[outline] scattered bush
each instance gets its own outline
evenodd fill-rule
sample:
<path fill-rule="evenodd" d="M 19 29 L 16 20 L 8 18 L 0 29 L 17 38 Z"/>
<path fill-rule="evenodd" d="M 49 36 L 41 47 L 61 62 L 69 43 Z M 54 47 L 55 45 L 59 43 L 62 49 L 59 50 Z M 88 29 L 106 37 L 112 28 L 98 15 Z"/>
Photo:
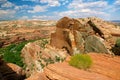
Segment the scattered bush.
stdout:
<path fill-rule="evenodd" d="M 113 49 L 111 49 L 114 54 L 116 55 L 120 55 L 120 39 L 119 37 L 116 41 L 116 43 L 114 47 L 111 48 Z"/>
<path fill-rule="evenodd" d="M 48 44 L 48 40 L 46 39 L 41 39 L 41 43 L 40 47 L 45 48 L 45 45 Z"/>
<path fill-rule="evenodd" d="M 69 62 L 70 65 L 80 69 L 85 69 L 86 71 L 86 69 L 91 67 L 92 63 L 92 60 L 90 56 L 86 54 L 76 54 L 72 56 L 70 61 Z"/>
<path fill-rule="evenodd" d="M 120 47 L 120 37 L 118 40 L 117 38 L 116 45 L 118 47 Z"/>

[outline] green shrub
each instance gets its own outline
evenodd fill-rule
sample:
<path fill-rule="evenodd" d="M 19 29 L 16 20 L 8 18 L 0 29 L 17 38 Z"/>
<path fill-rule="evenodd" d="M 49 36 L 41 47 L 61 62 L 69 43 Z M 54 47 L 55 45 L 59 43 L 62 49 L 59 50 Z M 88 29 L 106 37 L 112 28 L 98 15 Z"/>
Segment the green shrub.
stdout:
<path fill-rule="evenodd" d="M 111 48 L 113 49 L 111 49 L 114 54 L 116 55 L 120 55 L 120 39 L 119 37 L 116 41 L 116 43 L 114 47 Z"/>
<path fill-rule="evenodd" d="M 26 65 L 24 64 L 23 63 L 22 59 L 20 55 L 21 55 L 21 51 L 25 44 L 29 43 L 27 42 L 33 42 L 37 40 L 28 40 L 30 41 L 25 41 L 18 44 L 12 44 L 6 47 L 2 48 L 0 48 L 0 56 L 2 56 L 4 61 L 8 62 L 13 63 L 21 67 L 24 67 Z M 42 45 L 44 48 L 45 44 L 47 44 L 47 40 L 44 40 L 43 38 L 39 39 L 42 40 L 43 44 Z"/>
<path fill-rule="evenodd" d="M 86 71 L 86 69 L 91 67 L 92 63 L 92 60 L 90 56 L 86 54 L 76 54 L 72 56 L 70 61 L 69 62 L 70 65 L 80 69 L 85 69 Z"/>
<path fill-rule="evenodd" d="M 120 47 L 120 38 L 116 40 L 116 46 Z"/>
<path fill-rule="evenodd" d="M 3 58 L 4 61 L 16 64 L 17 65 L 23 67 L 24 65 L 22 59 L 20 55 L 21 55 L 21 51 L 25 44 L 29 43 L 27 42 L 32 42 L 30 41 L 24 41 L 26 42 L 22 42 L 18 44 L 12 44 L 4 48 L 0 48 L 0 54 Z"/>

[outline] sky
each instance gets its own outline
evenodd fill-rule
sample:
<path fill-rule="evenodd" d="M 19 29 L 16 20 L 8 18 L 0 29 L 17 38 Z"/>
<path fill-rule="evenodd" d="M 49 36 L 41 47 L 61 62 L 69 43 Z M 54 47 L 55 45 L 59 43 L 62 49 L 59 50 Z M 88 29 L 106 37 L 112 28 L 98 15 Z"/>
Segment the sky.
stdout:
<path fill-rule="evenodd" d="M 30 19 L 39 20 L 57 20 L 65 16 L 67 16 L 73 18 L 78 18 L 93 17 L 97 17 L 101 18 L 105 20 L 120 20 L 120 0 L 0 0 L 0 20 L 26 20 Z"/>

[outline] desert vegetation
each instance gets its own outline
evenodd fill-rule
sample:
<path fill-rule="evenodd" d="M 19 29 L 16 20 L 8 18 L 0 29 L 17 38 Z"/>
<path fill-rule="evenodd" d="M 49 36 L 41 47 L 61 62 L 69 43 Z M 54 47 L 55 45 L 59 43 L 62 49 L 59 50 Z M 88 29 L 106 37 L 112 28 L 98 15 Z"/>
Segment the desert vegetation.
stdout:
<path fill-rule="evenodd" d="M 9 46 L 2 48 L 0 48 L 0 56 L 4 58 L 2 59 L 6 62 L 13 63 L 21 67 L 25 66 L 24 65 L 24 63 L 22 61 L 21 55 L 20 57 L 21 51 L 22 49 L 25 45 L 26 44 L 29 42 L 33 42 L 36 40 L 28 40 L 30 41 L 26 41 L 16 44 L 10 44 Z"/>
<path fill-rule="evenodd" d="M 76 54 L 72 56 L 70 61 L 69 62 L 70 65 L 80 69 L 85 69 L 85 70 L 91 67 L 92 63 L 92 60 L 90 56 L 86 54 Z"/>
<path fill-rule="evenodd" d="M 115 46 L 111 49 L 114 54 L 116 55 L 120 55 L 120 39 L 119 37 L 116 41 L 116 42 Z"/>

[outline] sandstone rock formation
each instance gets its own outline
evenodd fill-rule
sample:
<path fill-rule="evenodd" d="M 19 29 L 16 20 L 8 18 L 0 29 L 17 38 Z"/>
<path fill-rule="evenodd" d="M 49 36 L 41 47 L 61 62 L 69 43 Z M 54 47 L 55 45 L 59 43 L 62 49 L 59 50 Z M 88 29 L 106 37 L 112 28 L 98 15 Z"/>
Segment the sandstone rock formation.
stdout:
<path fill-rule="evenodd" d="M 24 70 L 20 67 L 12 63 L 6 63 L 0 59 L 0 80 L 21 80 L 25 79 L 25 75 Z"/>
<path fill-rule="evenodd" d="M 107 50 L 102 38 L 101 37 L 93 36 L 88 36 L 85 40 L 85 51 L 88 52 L 98 52 L 105 53 L 109 53 L 109 51 Z"/>
<path fill-rule="evenodd" d="M 23 61 L 26 65 L 26 74 L 28 78 L 25 80 L 118 80 L 120 79 L 119 74 L 116 74 L 120 71 L 119 64 L 119 57 L 111 57 L 111 55 L 101 54 L 88 54 L 92 57 L 93 61 L 93 65 L 92 68 L 88 69 L 88 71 L 80 70 L 75 68 L 71 66 L 69 66 L 68 61 L 70 60 L 68 57 L 71 57 L 68 55 L 72 55 L 78 53 L 85 53 L 92 52 L 103 53 L 107 53 L 111 54 L 112 52 L 110 51 L 112 47 L 113 47 L 115 43 L 116 35 L 114 37 L 113 34 L 111 31 L 109 31 L 109 27 L 116 29 L 113 25 L 111 27 L 111 24 L 106 27 L 107 23 L 99 19 L 94 18 L 78 19 L 73 19 L 66 17 L 64 17 L 57 22 L 56 27 L 56 31 L 53 33 L 51 35 L 50 44 L 48 41 L 47 45 L 46 45 L 40 41 L 39 40 L 35 42 L 26 44 L 24 48 L 23 47 L 21 56 L 23 57 Z M 112 67 L 111 64 L 115 65 L 115 67 Z M 65 60 L 63 63 L 61 63 L 64 59 Z M 67 56 L 67 59 L 66 61 L 65 58 L 66 59 Z"/>
<path fill-rule="evenodd" d="M 42 72 L 42 68 L 38 59 L 40 59 L 40 47 L 37 45 L 30 43 L 29 43 L 26 45 L 25 46 L 22 50 L 22 54 L 21 55 L 23 58 L 23 60 L 27 67 L 26 68 L 26 75 L 29 76 L 29 75 L 34 73 L 34 72 L 38 71 Z"/>
<path fill-rule="evenodd" d="M 66 51 L 62 50 L 59 49 L 59 50 L 56 49 L 51 47 L 51 46 L 48 45 L 48 46 L 44 48 L 44 46 L 42 49 L 42 46 L 40 47 L 41 44 L 38 44 L 42 42 L 40 42 L 33 42 L 35 43 L 30 43 L 26 44 L 24 48 L 23 48 L 21 52 L 22 52 L 21 57 L 22 55 L 23 61 L 26 65 L 27 66 L 26 69 L 26 73 L 27 77 L 36 73 L 37 72 L 41 73 L 42 71 L 43 73 L 43 68 L 49 64 L 53 64 L 54 63 L 63 61 L 66 57 Z"/>
<path fill-rule="evenodd" d="M 35 73 L 28 78 L 24 80 L 49 80 L 44 73 L 41 73 L 37 72 Z"/>
<path fill-rule="evenodd" d="M 118 31 L 120 31 L 120 29 L 115 28 L 115 26 L 104 21 L 100 19 L 95 18 L 93 17 L 94 18 L 78 19 L 73 19 L 66 17 L 64 17 L 58 21 L 56 25 L 56 32 L 55 32 L 51 34 L 51 38 L 50 45 L 52 46 L 60 49 L 65 48 L 70 55 L 77 53 L 95 52 L 101 53 L 99 52 L 112 54 L 112 52 L 110 51 L 115 44 L 116 38 L 115 39 L 116 34 L 117 36 L 119 35 Z M 113 31 L 108 28 L 111 28 L 115 31 Z M 117 33 L 113 32 L 116 31 L 117 31 Z M 91 43 L 91 45 L 88 44 Z M 87 41 L 89 40 L 90 42 Z"/>
<path fill-rule="evenodd" d="M 73 34 L 76 33 L 73 31 L 77 30 L 75 31 L 79 30 L 79 29 L 81 25 L 82 24 L 78 23 L 80 22 L 74 19 L 71 19 L 67 17 L 62 17 L 64 18 L 60 19 L 56 25 L 57 29 L 56 27 L 56 32 L 51 34 L 51 40 L 50 45 L 55 47 L 58 48 L 62 48 L 60 49 L 65 48 L 70 55 L 72 55 L 73 51 L 73 47 L 76 48 L 75 45 L 76 45 Z"/>
<path fill-rule="evenodd" d="M 93 63 L 92 67 L 88 70 L 85 71 L 85 70 L 78 69 L 71 66 L 68 66 L 70 65 L 66 62 L 54 64 L 51 64 L 44 68 L 44 72 L 47 77 L 51 80 L 119 80 L 120 78 L 120 72 L 119 74 L 120 69 L 119 64 L 120 66 L 120 57 L 113 57 L 110 55 L 101 54 L 93 53 L 89 53 L 89 54 L 91 57 L 93 61 Z M 113 65 L 115 66 L 111 66 L 111 64 Z"/>

